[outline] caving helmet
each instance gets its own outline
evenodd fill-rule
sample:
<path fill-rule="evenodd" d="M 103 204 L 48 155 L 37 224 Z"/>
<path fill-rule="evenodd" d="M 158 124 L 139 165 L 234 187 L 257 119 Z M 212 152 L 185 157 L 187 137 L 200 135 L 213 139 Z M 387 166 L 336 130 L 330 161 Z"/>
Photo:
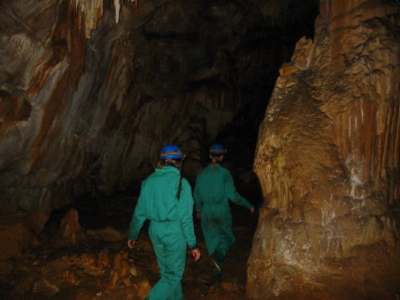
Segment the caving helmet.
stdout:
<path fill-rule="evenodd" d="M 223 145 L 218 144 L 213 144 L 210 148 L 209 152 L 211 156 L 212 155 L 216 156 L 223 155 L 228 151 L 222 146 Z"/>
<path fill-rule="evenodd" d="M 160 160 L 175 159 L 182 159 L 183 157 L 183 153 L 179 147 L 175 145 L 167 145 L 163 147 L 160 154 Z"/>

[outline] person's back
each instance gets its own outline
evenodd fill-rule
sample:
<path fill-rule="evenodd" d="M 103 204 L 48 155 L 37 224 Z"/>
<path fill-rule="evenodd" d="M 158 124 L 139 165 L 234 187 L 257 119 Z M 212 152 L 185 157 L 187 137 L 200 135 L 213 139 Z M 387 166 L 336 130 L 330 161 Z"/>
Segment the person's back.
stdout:
<path fill-rule="evenodd" d="M 221 275 L 223 267 L 223 262 L 229 249 L 236 241 L 232 231 L 232 218 L 229 205 L 229 200 L 238 205 L 249 208 L 252 213 L 254 209 L 250 202 L 241 196 L 236 190 L 232 176 L 229 171 L 221 166 L 220 164 L 226 151 L 221 145 L 216 144 L 210 147 L 210 153 L 211 163 L 201 171 L 197 178 L 194 192 L 195 206 L 198 218 L 200 218 L 204 236 L 209 254 L 218 269 L 218 273 L 214 274 L 217 278 Z"/>
<path fill-rule="evenodd" d="M 148 177 L 142 184 L 142 191 L 143 195 L 148 200 L 142 203 L 145 205 L 145 214 L 147 219 L 161 222 L 171 220 L 178 220 L 177 210 L 178 200 L 176 196 L 179 186 L 180 174 L 177 168 L 170 166 L 167 166 L 155 169 L 155 172 Z M 183 179 L 183 184 L 188 185 L 186 179 Z"/>
<path fill-rule="evenodd" d="M 201 254 L 198 248 L 194 231 L 192 215 L 193 211 L 193 201 L 191 188 L 187 180 L 183 179 L 180 174 L 181 162 L 184 157 L 182 151 L 176 145 L 167 145 L 161 150 L 159 165 L 151 175 L 143 181 L 140 195 L 132 217 L 127 245 L 132 249 L 138 239 L 140 231 L 146 219 L 150 220 L 149 233 L 157 259 L 161 274 L 161 278 L 151 290 L 146 300 L 160 299 L 183 300 L 181 282 L 185 267 L 187 246 L 191 249 L 193 257 L 198 260 Z"/>
<path fill-rule="evenodd" d="M 224 168 L 219 164 L 214 165 L 210 164 L 204 168 L 198 176 L 196 182 L 196 186 L 197 192 L 201 193 L 201 197 L 204 203 L 204 204 L 208 205 L 224 203 L 228 204 L 228 199 L 225 194 L 225 189 L 222 187 L 225 187 L 226 183 L 229 179 L 229 171 Z"/>
<path fill-rule="evenodd" d="M 202 214 L 209 213 L 216 213 L 222 210 L 227 211 L 228 209 L 230 215 L 229 200 L 230 200 L 236 204 L 250 209 L 252 205 L 236 191 L 233 178 L 230 172 L 218 163 L 212 163 L 201 171 L 196 180 L 196 184 L 194 194 L 196 209 L 197 212 L 201 212 Z M 222 161 L 223 156 L 221 158 Z"/>

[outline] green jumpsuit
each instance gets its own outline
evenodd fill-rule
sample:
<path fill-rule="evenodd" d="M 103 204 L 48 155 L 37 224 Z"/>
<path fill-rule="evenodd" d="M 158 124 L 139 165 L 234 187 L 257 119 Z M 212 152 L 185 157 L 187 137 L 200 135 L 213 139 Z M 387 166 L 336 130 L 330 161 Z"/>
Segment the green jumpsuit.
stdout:
<path fill-rule="evenodd" d="M 229 171 L 217 163 L 214 170 L 212 164 L 210 164 L 203 169 L 197 177 L 194 192 L 195 206 L 196 212 L 202 214 L 201 223 L 203 232 L 209 255 L 218 261 L 219 264 L 222 268 L 222 263 L 230 247 L 234 244 L 236 240 L 232 230 L 232 217 L 229 205 L 229 200 L 236 204 L 250 209 L 253 205 L 240 195 L 236 190 L 232 176 Z"/>
<path fill-rule="evenodd" d="M 180 177 L 180 172 L 177 168 L 170 166 L 164 166 L 166 167 L 154 169 L 156 171 L 143 181 L 140 196 L 133 215 L 130 226 L 129 240 L 137 240 L 145 219 L 150 219 L 149 233 L 157 259 L 161 274 L 161 278 L 151 290 L 148 296 L 150 300 L 159 300 L 163 299 L 178 300 L 183 299 L 181 283 L 185 267 L 187 246 L 194 248 L 197 244 L 193 224 L 193 206 L 194 202 L 190 185 L 186 179 L 182 179 L 182 187 L 179 201 L 177 198 L 177 194 Z"/>

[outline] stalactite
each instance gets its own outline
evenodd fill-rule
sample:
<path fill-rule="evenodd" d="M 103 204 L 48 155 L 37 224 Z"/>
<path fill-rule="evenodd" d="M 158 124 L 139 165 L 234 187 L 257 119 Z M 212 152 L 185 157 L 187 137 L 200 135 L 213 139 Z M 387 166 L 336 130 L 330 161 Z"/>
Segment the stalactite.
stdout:
<path fill-rule="evenodd" d="M 75 2 L 76 10 L 85 16 L 84 22 L 85 26 L 85 34 L 88 39 L 90 36 L 91 30 L 95 29 L 97 27 L 97 23 L 99 19 L 103 16 L 103 0 L 75 0 Z"/>
<path fill-rule="evenodd" d="M 121 0 L 114 0 L 115 14 L 115 22 L 118 23 L 119 23 L 119 19 L 121 7 Z"/>
<path fill-rule="evenodd" d="M 123 0 L 114 0 L 115 14 L 115 21 L 118 25 L 119 22 L 121 9 L 121 5 Z M 138 8 L 138 0 L 128 0 L 131 2 L 135 2 L 135 7 Z"/>

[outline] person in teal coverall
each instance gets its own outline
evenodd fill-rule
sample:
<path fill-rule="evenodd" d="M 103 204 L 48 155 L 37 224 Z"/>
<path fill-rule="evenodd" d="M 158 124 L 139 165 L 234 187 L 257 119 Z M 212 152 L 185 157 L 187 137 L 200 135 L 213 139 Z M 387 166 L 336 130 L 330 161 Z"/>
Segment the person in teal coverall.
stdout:
<path fill-rule="evenodd" d="M 157 259 L 161 274 L 161 278 L 151 290 L 146 300 L 179 300 L 183 299 L 181 283 L 185 267 L 187 246 L 191 249 L 195 262 L 200 258 L 201 254 L 198 248 L 193 223 L 193 200 L 191 187 L 187 180 L 181 177 L 180 170 L 183 154 L 179 147 L 172 145 L 167 145 L 162 149 L 158 166 L 152 174 L 143 181 L 140 195 L 131 221 L 127 247 L 133 248 L 145 220 L 150 219 L 149 233 Z"/>
<path fill-rule="evenodd" d="M 195 209 L 197 213 L 197 217 L 201 219 L 201 224 L 208 252 L 218 271 L 212 275 L 217 278 L 221 276 L 223 269 L 223 262 L 229 249 L 236 241 L 232 228 L 232 217 L 229 205 L 229 200 L 236 204 L 249 209 L 253 214 L 254 210 L 253 205 L 239 194 L 236 190 L 232 176 L 229 171 L 220 165 L 226 151 L 222 145 L 218 144 L 213 144 L 210 149 L 210 155 L 211 163 L 202 170 L 197 177 L 194 191 Z"/>

